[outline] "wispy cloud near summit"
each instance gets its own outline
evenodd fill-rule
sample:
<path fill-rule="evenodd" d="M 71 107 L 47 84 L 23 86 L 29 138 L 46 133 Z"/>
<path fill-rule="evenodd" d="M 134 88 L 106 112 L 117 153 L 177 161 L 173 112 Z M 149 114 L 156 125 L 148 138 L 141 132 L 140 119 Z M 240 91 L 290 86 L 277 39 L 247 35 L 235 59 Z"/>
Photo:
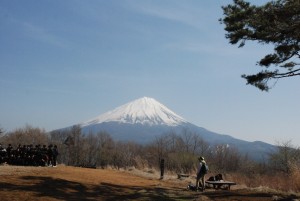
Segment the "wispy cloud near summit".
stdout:
<path fill-rule="evenodd" d="M 165 20 L 169 20 L 171 21 L 180 23 L 189 26 L 199 29 L 201 29 L 203 25 L 201 23 L 201 17 L 204 13 L 198 7 L 197 9 L 191 5 L 187 4 L 186 3 L 185 1 L 179 2 L 173 2 L 170 4 L 165 4 L 161 1 L 159 5 L 158 4 L 154 4 L 146 1 L 138 1 L 140 2 L 135 2 L 130 5 L 136 10 L 136 11 L 141 13 L 147 15 Z"/>

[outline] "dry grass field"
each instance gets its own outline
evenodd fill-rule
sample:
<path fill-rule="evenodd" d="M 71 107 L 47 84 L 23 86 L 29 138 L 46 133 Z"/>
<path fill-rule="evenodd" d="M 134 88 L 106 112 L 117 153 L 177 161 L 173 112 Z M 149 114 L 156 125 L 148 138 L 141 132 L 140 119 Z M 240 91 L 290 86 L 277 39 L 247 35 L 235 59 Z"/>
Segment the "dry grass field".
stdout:
<path fill-rule="evenodd" d="M 61 165 L 55 168 L 45 167 L 29 167 L 0 165 L 0 201 L 14 201 L 12 200 L 29 201 L 40 200 L 47 201 L 70 200 L 85 200 L 89 201 L 104 200 L 110 201 L 119 200 L 138 200 L 142 201 L 151 200 L 164 200 L 168 201 L 183 200 L 209 201 L 210 200 L 222 201 L 229 200 L 254 201 L 280 200 L 284 201 L 293 200 L 300 200 L 298 196 L 282 193 L 276 193 L 260 189 L 249 189 L 238 185 L 233 187 L 230 191 L 226 190 L 220 190 L 208 189 L 204 192 L 196 192 L 188 191 L 186 187 L 192 179 L 179 180 L 174 176 L 166 176 L 163 180 L 159 180 L 158 174 L 140 171 L 134 169 L 130 171 L 122 171 L 107 169 L 93 169 L 74 167 L 70 167 Z"/>

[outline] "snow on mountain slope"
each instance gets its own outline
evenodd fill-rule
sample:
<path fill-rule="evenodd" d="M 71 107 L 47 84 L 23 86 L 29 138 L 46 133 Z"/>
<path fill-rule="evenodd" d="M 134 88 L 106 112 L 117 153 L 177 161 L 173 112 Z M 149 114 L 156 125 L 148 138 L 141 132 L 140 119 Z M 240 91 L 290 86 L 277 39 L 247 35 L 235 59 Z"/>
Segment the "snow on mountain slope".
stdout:
<path fill-rule="evenodd" d="M 82 128 L 83 127 L 91 125 L 98 124 L 105 122 L 116 122 L 133 124 L 138 123 L 148 125 L 161 125 L 176 126 L 185 123 L 189 123 L 184 119 L 176 114 L 165 106 L 154 99 L 147 97 L 142 98 L 138 99 L 121 106 L 111 111 L 105 113 L 95 118 L 81 124 Z"/>
<path fill-rule="evenodd" d="M 250 142 L 231 137 L 230 135 L 219 134 L 208 130 L 190 123 L 154 99 L 152 98 L 144 97 L 139 99 L 135 100 L 103 114 L 95 118 L 80 124 L 83 134 L 96 134 L 100 132 L 106 132 L 114 139 L 122 141 L 130 141 L 142 144 L 152 143 L 156 138 L 156 136 L 160 136 L 163 134 L 172 132 L 180 135 L 186 132 L 194 133 L 198 135 L 213 148 L 216 145 L 228 145 L 237 148 L 242 154 L 246 154 L 251 158 L 260 161 L 265 160 L 269 154 L 277 150 L 275 146 L 266 143 L 256 142 Z M 57 131 L 63 131 L 73 128 L 70 126 L 65 128 L 56 130 Z"/>

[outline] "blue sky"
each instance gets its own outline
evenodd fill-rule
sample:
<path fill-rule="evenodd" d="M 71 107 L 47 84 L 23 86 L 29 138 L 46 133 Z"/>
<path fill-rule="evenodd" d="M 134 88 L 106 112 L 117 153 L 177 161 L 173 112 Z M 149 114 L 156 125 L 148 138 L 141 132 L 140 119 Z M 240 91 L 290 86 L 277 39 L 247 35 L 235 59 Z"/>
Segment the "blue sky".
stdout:
<path fill-rule="evenodd" d="M 43 128 L 47 131 L 80 123 L 128 102 L 145 96 L 152 97 L 192 123 L 212 131 L 251 141 L 259 140 L 274 144 L 291 140 L 293 145 L 300 146 L 299 106 L 300 92 L 294 88 L 300 84 L 299 78 L 280 80 L 270 92 L 266 93 L 246 84 L 240 75 L 254 73 L 260 70 L 255 64 L 262 57 L 270 51 L 270 47 L 260 45 L 256 43 L 247 43 L 243 49 L 230 45 L 225 38 L 224 27 L 217 20 L 223 16 L 221 6 L 233 2 L 228 0 L 207 1 L 191 0 L 111 0 L 61 0 L 2 0 L 0 4 L 0 75 L 0 127 L 8 131 L 28 125 Z M 267 2 L 258 0 L 250 2 L 257 4 Z"/>

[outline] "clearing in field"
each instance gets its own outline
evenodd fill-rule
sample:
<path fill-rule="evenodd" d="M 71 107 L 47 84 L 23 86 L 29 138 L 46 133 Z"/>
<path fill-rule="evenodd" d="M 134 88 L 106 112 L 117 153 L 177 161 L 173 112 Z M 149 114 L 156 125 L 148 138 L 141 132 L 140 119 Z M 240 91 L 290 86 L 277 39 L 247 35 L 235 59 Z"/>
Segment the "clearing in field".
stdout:
<path fill-rule="evenodd" d="M 47 201 L 70 200 L 86 200 L 90 201 L 103 200 L 138 200 L 142 201 L 151 200 L 165 200 L 169 201 L 182 200 L 247 200 L 252 201 L 256 200 L 261 201 L 266 200 L 295 200 L 300 198 L 294 195 L 287 195 L 271 193 L 266 191 L 258 190 L 251 190 L 246 188 L 242 188 L 238 185 L 229 191 L 223 190 L 208 189 L 204 192 L 198 192 L 188 191 L 186 187 L 194 178 L 180 180 L 175 177 L 170 176 L 160 180 L 158 175 L 154 174 L 150 175 L 137 170 L 127 171 L 122 171 L 107 169 L 92 169 L 76 167 L 60 166 L 56 168 L 40 167 L 31 167 L 2 165 L 0 168 L 0 195 L 1 201 L 12 200 L 43 200 Z"/>

